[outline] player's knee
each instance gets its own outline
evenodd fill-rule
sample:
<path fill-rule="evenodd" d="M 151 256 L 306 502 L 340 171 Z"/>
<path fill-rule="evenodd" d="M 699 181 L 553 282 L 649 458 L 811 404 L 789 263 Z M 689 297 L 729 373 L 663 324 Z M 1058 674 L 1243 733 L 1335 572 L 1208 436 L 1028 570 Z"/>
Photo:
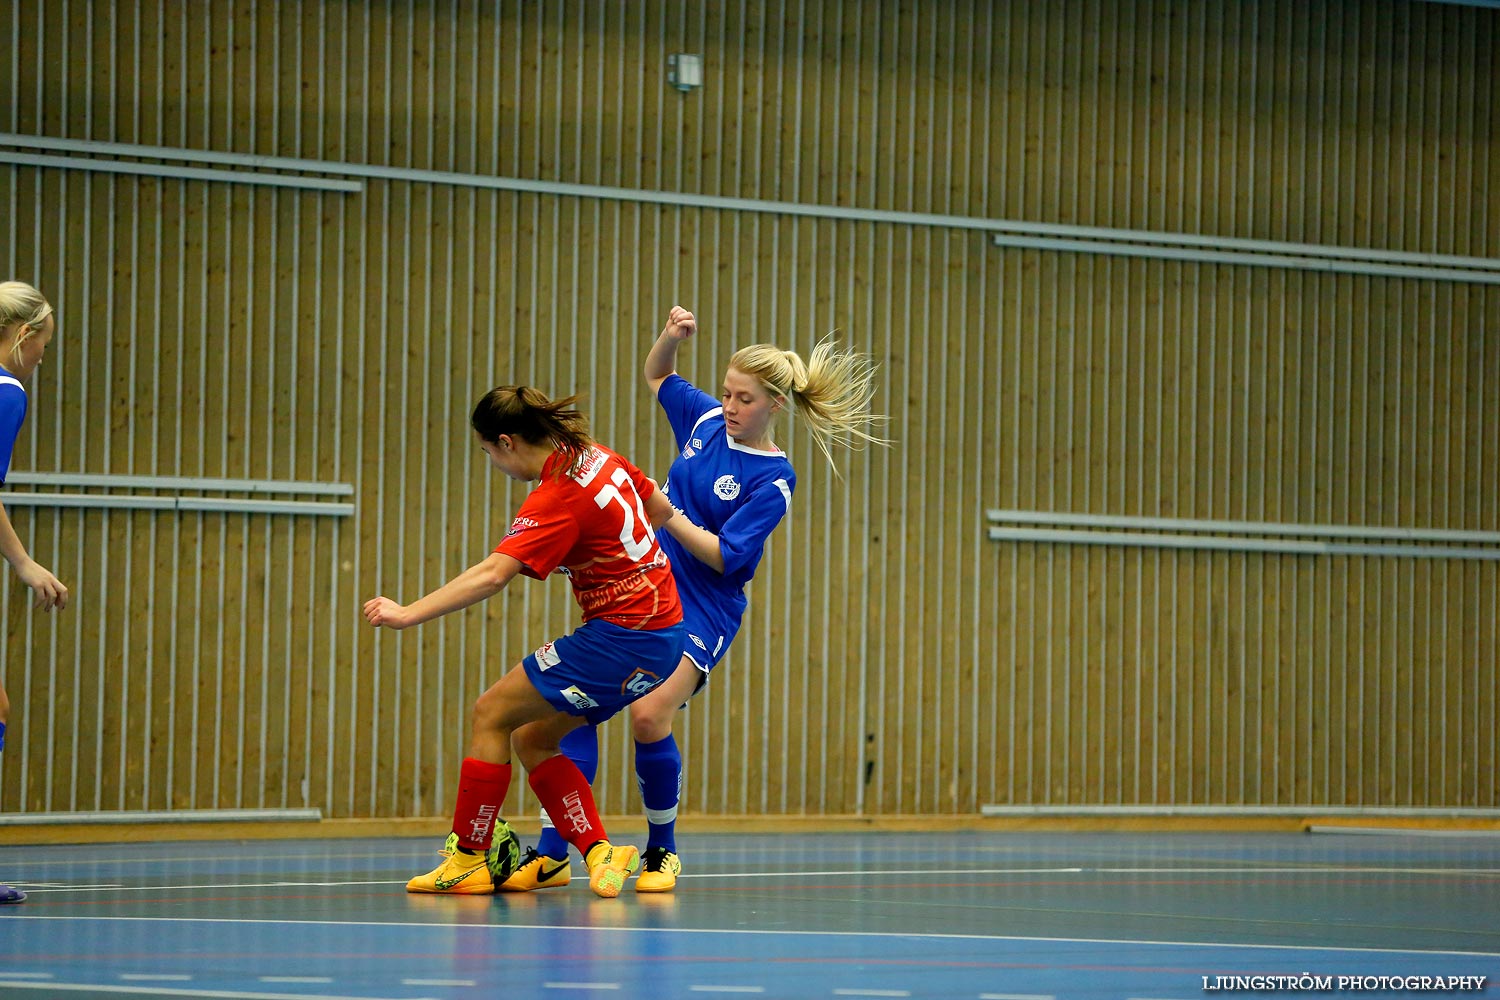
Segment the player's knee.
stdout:
<path fill-rule="evenodd" d="M 501 699 L 491 690 L 480 695 L 473 705 L 471 716 L 471 729 L 476 732 L 493 731 L 501 728 L 502 710 Z"/>
<path fill-rule="evenodd" d="M 511 742 L 516 757 L 528 772 L 547 760 L 561 752 L 557 740 L 543 737 L 532 727 L 521 727 L 514 732 Z"/>
<path fill-rule="evenodd" d="M 656 742 L 670 735 L 672 719 L 675 714 L 675 707 L 669 705 L 665 710 L 660 706 L 647 703 L 638 702 L 631 706 L 630 718 L 633 738 L 636 742 L 645 743 Z"/>

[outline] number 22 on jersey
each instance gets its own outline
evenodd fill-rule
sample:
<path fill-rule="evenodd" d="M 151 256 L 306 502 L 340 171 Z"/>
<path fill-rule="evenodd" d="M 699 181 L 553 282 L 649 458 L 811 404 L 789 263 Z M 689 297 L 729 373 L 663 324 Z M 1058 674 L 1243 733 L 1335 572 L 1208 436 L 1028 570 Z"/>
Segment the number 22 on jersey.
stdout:
<path fill-rule="evenodd" d="M 614 504 L 624 514 L 619 536 L 627 555 L 632 561 L 639 562 L 650 552 L 655 543 L 655 535 L 644 509 L 643 502 L 625 470 L 617 468 L 610 479 L 594 496 L 595 503 L 602 511 Z M 637 523 L 644 532 L 644 538 L 636 538 Z M 629 491 L 629 501 L 622 492 L 622 488 Z"/>

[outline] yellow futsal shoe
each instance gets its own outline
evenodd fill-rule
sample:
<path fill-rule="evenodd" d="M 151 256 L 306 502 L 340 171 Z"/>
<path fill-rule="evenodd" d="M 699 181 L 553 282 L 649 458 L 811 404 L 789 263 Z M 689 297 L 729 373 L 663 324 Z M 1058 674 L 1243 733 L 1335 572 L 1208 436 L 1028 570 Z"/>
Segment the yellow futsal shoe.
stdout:
<path fill-rule="evenodd" d="M 483 854 L 466 854 L 458 850 L 457 835 L 450 833 L 440 854 L 444 855 L 444 862 L 431 872 L 412 878 L 407 884 L 407 891 L 413 893 L 459 894 L 490 894 L 494 892 L 494 884 Z"/>
<path fill-rule="evenodd" d="M 674 888 L 678 876 L 681 872 L 681 864 L 678 855 L 661 847 L 648 848 L 644 856 L 641 872 L 637 879 L 635 890 L 640 893 L 651 893 L 670 892 Z"/>
<path fill-rule="evenodd" d="M 615 846 L 606 841 L 599 841 L 588 850 L 585 860 L 590 876 L 590 887 L 599 897 L 614 898 L 619 895 L 627 878 L 637 870 L 640 860 L 639 853 L 634 846 Z"/>
<path fill-rule="evenodd" d="M 539 855 L 534 848 L 528 848 L 518 868 L 497 890 L 504 892 L 527 892 L 541 889 L 566 887 L 571 879 L 570 859 L 559 860 Z"/>

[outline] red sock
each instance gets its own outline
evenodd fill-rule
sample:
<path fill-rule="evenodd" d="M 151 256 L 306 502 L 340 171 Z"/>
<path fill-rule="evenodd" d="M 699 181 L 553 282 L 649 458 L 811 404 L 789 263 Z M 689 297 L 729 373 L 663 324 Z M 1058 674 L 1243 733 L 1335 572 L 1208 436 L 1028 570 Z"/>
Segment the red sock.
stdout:
<path fill-rule="evenodd" d="M 510 763 L 494 764 L 473 758 L 465 758 L 462 764 L 454 818 L 453 831 L 457 834 L 459 846 L 474 851 L 486 851 L 491 845 L 493 830 L 511 780 L 512 769 Z"/>
<path fill-rule="evenodd" d="M 529 783 L 554 823 L 556 831 L 583 854 L 594 842 L 607 839 L 588 781 L 574 763 L 566 756 L 560 754 L 546 760 L 529 773 Z"/>

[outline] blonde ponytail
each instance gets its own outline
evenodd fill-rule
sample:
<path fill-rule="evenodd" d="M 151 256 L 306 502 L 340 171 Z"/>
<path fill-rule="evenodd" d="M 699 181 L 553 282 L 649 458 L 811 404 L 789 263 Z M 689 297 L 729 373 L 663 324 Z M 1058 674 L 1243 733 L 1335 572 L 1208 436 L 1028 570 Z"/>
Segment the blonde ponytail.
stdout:
<path fill-rule="evenodd" d="M 867 429 L 886 420 L 884 416 L 869 412 L 876 385 L 877 363 L 872 356 L 851 350 L 839 351 L 831 335 L 817 344 L 806 362 L 795 352 L 768 345 L 753 345 L 737 351 L 730 360 L 729 366 L 758 379 L 773 395 L 787 398 L 790 412 L 803 420 L 836 475 L 840 475 L 833 454 L 833 444 L 858 451 L 866 442 L 886 446 L 891 442 L 871 434 Z"/>

